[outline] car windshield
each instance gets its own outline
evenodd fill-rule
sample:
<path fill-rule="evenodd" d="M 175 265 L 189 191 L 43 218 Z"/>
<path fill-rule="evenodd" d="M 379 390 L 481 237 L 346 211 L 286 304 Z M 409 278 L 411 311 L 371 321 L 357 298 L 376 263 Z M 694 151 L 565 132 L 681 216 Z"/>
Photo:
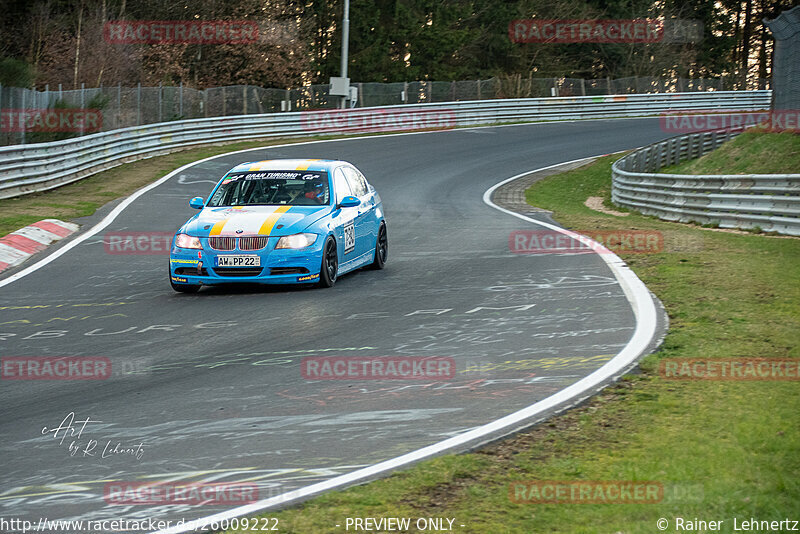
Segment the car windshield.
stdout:
<path fill-rule="evenodd" d="M 328 173 L 322 172 L 288 170 L 286 171 L 268 171 L 232 172 L 225 176 L 207 205 L 212 207 L 227 206 L 268 205 L 326 205 L 329 201 Z"/>

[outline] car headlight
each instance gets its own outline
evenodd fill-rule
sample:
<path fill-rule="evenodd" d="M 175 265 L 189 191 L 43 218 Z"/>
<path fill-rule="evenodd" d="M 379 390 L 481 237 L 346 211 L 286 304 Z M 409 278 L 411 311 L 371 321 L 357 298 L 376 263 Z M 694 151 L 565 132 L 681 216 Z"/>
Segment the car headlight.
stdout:
<path fill-rule="evenodd" d="M 202 249 L 202 246 L 198 237 L 190 236 L 186 234 L 177 234 L 175 242 L 175 246 L 180 248 L 195 249 Z"/>
<path fill-rule="evenodd" d="M 312 245 L 317 240 L 317 235 L 312 233 L 301 233 L 288 236 L 281 237 L 276 245 L 276 249 L 301 249 Z"/>

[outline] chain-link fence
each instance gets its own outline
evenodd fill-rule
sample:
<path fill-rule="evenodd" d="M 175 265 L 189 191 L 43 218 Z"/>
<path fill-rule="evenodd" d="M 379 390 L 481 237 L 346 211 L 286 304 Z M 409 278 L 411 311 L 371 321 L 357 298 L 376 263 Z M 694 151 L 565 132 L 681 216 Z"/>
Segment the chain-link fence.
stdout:
<path fill-rule="evenodd" d="M 341 104 L 339 97 L 330 97 L 327 85 L 314 85 L 293 89 L 274 89 L 245 85 L 229 86 L 199 90 L 183 86 L 139 87 L 108 87 L 42 91 L 0 86 L 0 145 L 9 145 L 53 141 L 93 132 L 184 119 L 335 108 Z M 670 79 L 647 77 L 634 77 L 615 79 L 536 78 L 532 76 L 512 76 L 483 80 L 445 82 L 425 81 L 393 83 L 354 83 L 358 90 L 357 107 L 494 99 L 669 92 L 732 90 L 740 88 L 734 78 Z M 80 110 L 97 110 L 98 120 L 81 120 Z M 757 80 L 758 87 L 769 88 L 769 80 Z"/>

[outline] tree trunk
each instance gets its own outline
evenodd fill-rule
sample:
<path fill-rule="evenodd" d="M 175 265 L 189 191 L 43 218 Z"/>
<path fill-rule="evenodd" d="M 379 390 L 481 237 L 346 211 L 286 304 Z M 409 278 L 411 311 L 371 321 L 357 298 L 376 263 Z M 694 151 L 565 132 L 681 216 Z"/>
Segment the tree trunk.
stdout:
<path fill-rule="evenodd" d="M 747 89 L 747 84 L 750 48 L 750 44 L 752 29 L 752 24 L 751 26 L 753 4 L 752 0 L 745 0 L 745 17 L 744 26 L 742 34 L 742 54 L 740 59 L 741 61 L 741 89 Z"/>
<path fill-rule="evenodd" d="M 82 18 L 83 12 L 83 4 L 81 3 L 79 10 L 77 30 L 77 34 L 75 52 L 75 56 L 73 72 L 73 89 L 77 89 L 78 78 L 81 41 Z"/>

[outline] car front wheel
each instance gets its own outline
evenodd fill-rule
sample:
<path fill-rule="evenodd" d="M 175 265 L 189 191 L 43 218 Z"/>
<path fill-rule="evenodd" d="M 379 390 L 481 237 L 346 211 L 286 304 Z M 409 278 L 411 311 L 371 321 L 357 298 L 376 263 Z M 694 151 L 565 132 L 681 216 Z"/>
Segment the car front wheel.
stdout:
<path fill-rule="evenodd" d="M 338 267 L 338 260 L 336 243 L 333 237 L 328 237 L 323 249 L 319 286 L 327 288 L 333 287 L 337 279 Z"/>
<path fill-rule="evenodd" d="M 177 284 L 170 280 L 171 287 L 174 291 L 182 293 L 194 293 L 198 292 L 201 286 L 194 284 Z"/>
<path fill-rule="evenodd" d="M 380 226 L 378 236 L 376 240 L 375 255 L 374 261 L 371 265 L 372 268 L 378 270 L 384 268 L 388 255 L 388 239 L 386 225 L 382 223 Z"/>

